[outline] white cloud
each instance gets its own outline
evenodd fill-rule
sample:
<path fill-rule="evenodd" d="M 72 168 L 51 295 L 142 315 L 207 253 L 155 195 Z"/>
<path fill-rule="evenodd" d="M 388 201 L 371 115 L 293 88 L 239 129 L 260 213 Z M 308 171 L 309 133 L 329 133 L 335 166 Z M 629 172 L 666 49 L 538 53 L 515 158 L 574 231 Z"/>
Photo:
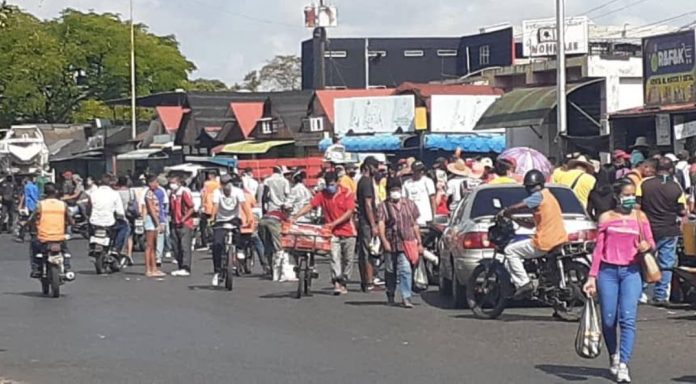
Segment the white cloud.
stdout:
<path fill-rule="evenodd" d="M 194 76 L 222 79 L 228 83 L 240 81 L 247 72 L 258 67 L 276 54 L 300 53 L 300 41 L 311 37 L 311 31 L 303 29 L 302 10 L 312 0 L 133 0 L 135 4 L 135 20 L 149 25 L 155 34 L 174 34 L 181 43 L 182 52 L 200 68 Z M 502 2 L 494 0 L 334 0 L 329 2 L 339 7 L 339 28 L 328 31 L 331 36 L 352 36 L 356 37 L 444 35 L 453 36 L 475 33 L 479 27 L 507 22 L 519 25 L 523 19 L 553 17 L 555 0 L 507 0 Z M 598 24 L 622 24 L 642 25 L 696 10 L 694 0 L 676 0 L 646 1 L 616 12 L 611 13 L 635 1 L 623 0 L 590 14 Z M 115 12 L 128 19 L 128 0 L 8 0 L 43 18 L 54 18 L 66 7 L 99 12 Z M 577 15 L 608 2 L 608 0 L 568 1 L 567 15 Z M 694 15 L 672 21 L 672 25 L 681 26 L 694 21 Z"/>

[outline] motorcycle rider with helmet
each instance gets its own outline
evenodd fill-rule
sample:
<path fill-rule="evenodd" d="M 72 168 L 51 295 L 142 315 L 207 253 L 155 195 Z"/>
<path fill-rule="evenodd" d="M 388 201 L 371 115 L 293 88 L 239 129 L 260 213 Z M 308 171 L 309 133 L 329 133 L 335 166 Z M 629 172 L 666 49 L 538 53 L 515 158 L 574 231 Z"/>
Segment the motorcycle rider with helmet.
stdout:
<path fill-rule="evenodd" d="M 36 224 L 36 236 L 32 238 L 30 247 L 31 261 L 31 277 L 36 278 L 40 277 L 39 269 L 40 265 L 34 256 L 40 253 L 43 253 L 47 244 L 54 242 L 61 243 L 62 253 L 69 254 L 66 239 L 66 231 L 67 225 L 72 225 L 72 218 L 69 214 L 67 204 L 58 199 L 58 192 L 54 183 L 46 183 L 44 187 L 44 198 L 38 202 L 36 209 L 29 218 L 27 225 Z M 70 257 L 64 258 L 64 267 L 66 271 L 71 270 Z"/>
<path fill-rule="evenodd" d="M 520 299 L 533 292 L 534 288 L 524 267 L 523 259 L 532 259 L 540 257 L 569 240 L 565 229 L 563 217 L 559 202 L 545 186 L 545 177 L 542 172 L 532 169 L 525 174 L 523 184 L 529 196 L 522 201 L 499 212 L 499 215 L 510 217 L 516 212 L 523 210 L 532 210 L 533 216 L 533 223 L 516 220 L 522 226 L 536 228 L 534 236 L 526 240 L 512 243 L 506 247 L 504 252 L 507 258 L 506 267 L 516 288 L 514 299 Z"/>

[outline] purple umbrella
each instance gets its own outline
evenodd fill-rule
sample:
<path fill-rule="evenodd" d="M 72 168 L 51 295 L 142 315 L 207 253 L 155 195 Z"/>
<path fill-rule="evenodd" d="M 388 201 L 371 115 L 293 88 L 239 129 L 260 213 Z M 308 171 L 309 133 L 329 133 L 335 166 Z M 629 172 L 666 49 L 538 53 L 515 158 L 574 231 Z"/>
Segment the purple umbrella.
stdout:
<path fill-rule="evenodd" d="M 540 171 L 548 178 L 551 174 L 554 168 L 545 155 L 534 149 L 526 147 L 516 147 L 505 150 L 499 157 L 514 160 L 516 163 L 515 173 L 522 176 L 528 172 L 529 170 L 536 169 Z"/>

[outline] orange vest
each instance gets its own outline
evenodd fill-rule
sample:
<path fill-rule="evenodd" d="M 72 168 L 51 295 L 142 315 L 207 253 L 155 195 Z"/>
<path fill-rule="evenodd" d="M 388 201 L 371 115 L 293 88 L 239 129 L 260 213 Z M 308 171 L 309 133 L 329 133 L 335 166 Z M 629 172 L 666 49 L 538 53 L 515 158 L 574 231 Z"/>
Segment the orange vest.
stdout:
<path fill-rule="evenodd" d="M 542 197 L 542 203 L 534 213 L 534 218 L 536 229 L 533 240 L 535 248 L 545 252 L 551 250 L 557 246 L 567 242 L 568 238 L 565 228 L 562 212 L 558 202 L 551 192 L 547 188 L 541 191 Z"/>
<path fill-rule="evenodd" d="M 214 201 L 213 200 L 215 190 L 220 189 L 220 183 L 215 180 L 211 181 L 209 180 L 204 183 L 202 198 L 203 200 L 202 204 L 204 213 L 211 215 L 213 214 Z"/>
<path fill-rule="evenodd" d="M 56 199 L 47 199 L 39 202 L 38 205 L 40 216 L 37 225 L 37 236 L 40 242 L 44 243 L 49 242 L 65 241 L 65 218 L 67 206 L 64 202 Z"/>

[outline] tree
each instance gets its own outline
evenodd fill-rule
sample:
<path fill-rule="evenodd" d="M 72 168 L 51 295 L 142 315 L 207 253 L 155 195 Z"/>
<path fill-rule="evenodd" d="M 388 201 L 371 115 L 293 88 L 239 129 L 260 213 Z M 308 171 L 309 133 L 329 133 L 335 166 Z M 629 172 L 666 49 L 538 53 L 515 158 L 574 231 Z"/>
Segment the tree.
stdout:
<path fill-rule="evenodd" d="M 209 92 L 222 91 L 229 90 L 226 84 L 220 80 L 214 79 L 210 79 L 198 78 L 198 79 L 187 81 L 183 88 L 188 91 L 204 91 Z"/>
<path fill-rule="evenodd" d="M 29 14 L 14 9 L 5 19 L 5 27 L 0 36 L 0 123 L 6 124 L 18 122 L 69 122 L 98 111 L 105 112 L 93 103 L 84 103 L 89 100 L 100 101 L 130 96 L 130 26 L 116 15 L 110 14 L 85 13 L 67 9 L 56 20 L 42 21 Z M 136 41 L 136 66 L 137 94 L 141 96 L 156 92 L 172 91 L 188 80 L 188 74 L 195 69 L 195 65 L 186 59 L 180 51 L 178 43 L 173 36 L 158 36 L 150 33 L 145 25 L 135 25 Z M 90 108 L 84 113 L 80 113 L 80 108 Z"/>
<path fill-rule="evenodd" d="M 255 70 L 246 74 L 244 78 L 242 84 L 236 83 L 230 87 L 231 90 L 236 91 L 242 91 L 257 92 L 261 85 L 261 81 L 259 77 L 259 72 Z"/>
<path fill-rule="evenodd" d="M 301 88 L 301 59 L 294 55 L 277 55 L 272 60 L 268 60 L 266 64 L 258 72 L 258 77 L 263 89 L 274 91 L 297 90 Z"/>

